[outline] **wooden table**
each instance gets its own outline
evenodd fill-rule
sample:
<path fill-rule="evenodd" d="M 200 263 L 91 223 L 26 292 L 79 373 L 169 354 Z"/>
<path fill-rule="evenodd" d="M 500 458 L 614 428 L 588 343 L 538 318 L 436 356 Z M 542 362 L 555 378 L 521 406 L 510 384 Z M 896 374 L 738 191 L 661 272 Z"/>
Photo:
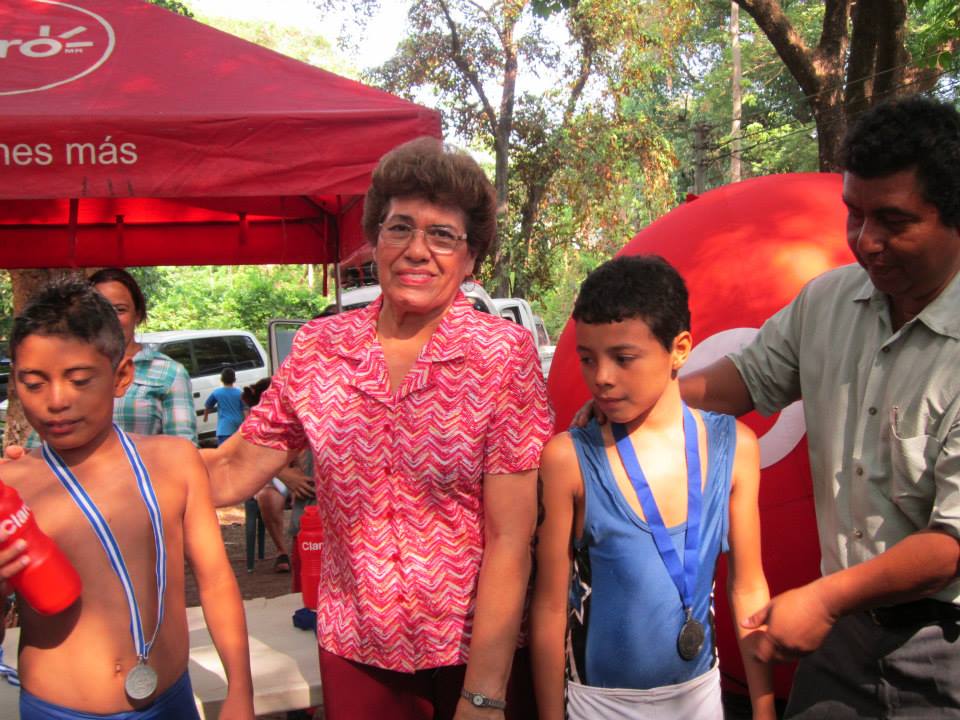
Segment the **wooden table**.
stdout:
<path fill-rule="evenodd" d="M 297 629 L 292 624 L 292 614 L 301 607 L 301 595 L 297 593 L 269 599 L 259 598 L 243 602 L 247 620 L 254 691 L 254 707 L 257 715 L 322 706 L 322 697 L 316 638 L 312 632 Z M 216 720 L 226 695 L 225 674 L 198 606 L 187 609 L 190 649 L 189 671 L 200 716 L 206 720 Z M 0 678 L 0 720 L 19 720 L 18 703 L 18 690 Z M 5 661 L 15 667 L 19 629 L 9 629 L 3 645 Z"/>

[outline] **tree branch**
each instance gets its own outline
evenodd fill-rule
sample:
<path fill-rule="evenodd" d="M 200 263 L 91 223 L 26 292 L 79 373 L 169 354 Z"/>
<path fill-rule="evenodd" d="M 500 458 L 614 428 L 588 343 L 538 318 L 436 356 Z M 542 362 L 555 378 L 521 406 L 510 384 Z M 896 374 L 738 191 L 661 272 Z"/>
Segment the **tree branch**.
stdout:
<path fill-rule="evenodd" d="M 769 40 L 800 86 L 805 95 L 815 97 L 822 89 L 822 80 L 814 61 L 814 55 L 807 47 L 803 39 L 796 31 L 777 0 L 735 0 L 750 15 Z"/>
<path fill-rule="evenodd" d="M 463 54 L 463 47 L 456 23 L 453 18 L 448 4 L 442 0 L 439 3 L 447 22 L 451 40 L 451 58 L 454 64 L 477 94 L 483 107 L 483 111 L 489 126 L 489 132 L 496 138 L 498 123 L 497 115 L 485 92 L 478 73 Z"/>
<path fill-rule="evenodd" d="M 881 0 L 877 25 L 885 30 L 878 38 L 876 58 L 873 103 L 892 95 L 904 94 L 901 88 L 907 57 L 905 40 L 906 28 L 907 0 Z"/>

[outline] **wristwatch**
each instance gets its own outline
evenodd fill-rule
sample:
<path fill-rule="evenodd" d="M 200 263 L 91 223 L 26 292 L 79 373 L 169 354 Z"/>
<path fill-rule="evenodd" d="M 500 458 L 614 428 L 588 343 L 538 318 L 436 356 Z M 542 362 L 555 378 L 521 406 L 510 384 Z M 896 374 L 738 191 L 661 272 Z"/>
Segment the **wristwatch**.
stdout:
<path fill-rule="evenodd" d="M 480 693 L 473 693 L 464 688 L 461 692 L 461 696 L 469 701 L 474 707 L 483 708 L 488 708 L 502 710 L 506 708 L 506 701 L 490 698 Z"/>

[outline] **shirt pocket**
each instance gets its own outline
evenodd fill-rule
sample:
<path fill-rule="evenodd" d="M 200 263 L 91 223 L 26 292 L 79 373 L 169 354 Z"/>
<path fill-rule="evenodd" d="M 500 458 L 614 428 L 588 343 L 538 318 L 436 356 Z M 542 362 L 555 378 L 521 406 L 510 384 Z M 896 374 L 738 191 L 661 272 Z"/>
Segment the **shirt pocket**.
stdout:
<path fill-rule="evenodd" d="M 891 409 L 889 432 L 889 455 L 891 471 L 890 484 L 890 499 L 911 521 L 918 528 L 924 528 L 928 526 L 935 498 L 934 468 L 940 445 L 937 437 L 926 434 L 919 434 L 908 437 L 901 435 L 902 429 L 898 428 L 897 407 Z"/>

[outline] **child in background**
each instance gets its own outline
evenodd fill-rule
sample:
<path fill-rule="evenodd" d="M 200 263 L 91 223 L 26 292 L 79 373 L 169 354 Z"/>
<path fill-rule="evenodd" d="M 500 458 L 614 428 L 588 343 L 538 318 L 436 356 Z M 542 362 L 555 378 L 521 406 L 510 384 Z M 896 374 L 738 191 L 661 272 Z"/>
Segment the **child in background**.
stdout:
<path fill-rule="evenodd" d="M 65 281 L 44 287 L 15 320 L 10 340 L 11 374 L 26 417 L 43 441 L 43 447 L 3 466 L 3 480 L 18 490 L 43 530 L 61 547 L 84 582 L 81 600 L 57 616 L 40 616 L 24 603 L 20 603 L 20 717 L 25 720 L 40 718 L 118 717 L 141 720 L 198 718 L 188 673 L 189 643 L 184 590 L 184 557 L 191 564 L 199 589 L 204 616 L 228 677 L 228 689 L 220 717 L 245 720 L 253 718 L 252 687 L 244 613 L 235 577 L 228 562 L 210 495 L 208 476 L 196 448 L 187 440 L 170 436 L 129 436 L 113 423 L 113 400 L 123 394 L 134 376 L 131 360 L 124 357 L 124 336 L 112 305 L 84 281 Z M 16 544 L 0 553 L 0 579 L 6 580 L 31 563 L 30 549 Z"/>
<path fill-rule="evenodd" d="M 221 379 L 222 387 L 214 389 L 205 401 L 203 420 L 205 423 L 211 411 L 216 410 L 218 414 L 216 435 L 218 447 L 241 426 L 245 415 L 244 405 L 241 391 L 233 386 L 236 380 L 235 371 L 231 368 L 225 368 L 221 373 Z"/>
<path fill-rule="evenodd" d="M 278 553 L 274 561 L 274 571 L 280 573 L 291 572 L 292 564 L 287 543 L 288 538 L 283 529 L 283 514 L 288 495 L 293 494 L 295 512 L 291 522 L 298 526 L 300 515 L 305 504 L 314 497 L 315 493 L 312 477 L 296 462 L 285 468 L 259 491 L 255 496 L 264 525 L 277 548 Z M 244 387 L 242 400 L 250 409 L 258 404 L 262 395 L 270 385 L 270 378 L 262 378 L 253 385 Z M 295 529 L 289 534 L 295 536 Z"/>
<path fill-rule="evenodd" d="M 752 645 L 757 639 L 738 625 L 768 602 L 769 594 L 761 563 L 758 504 L 759 452 L 755 434 L 730 416 L 689 410 L 681 400 L 677 376 L 692 347 L 686 287 L 677 272 L 660 257 L 621 257 L 601 265 L 583 282 L 573 313 L 582 374 L 596 405 L 610 421 L 556 435 L 544 449 L 541 464 L 543 517 L 536 546 L 537 563 L 531 628 L 535 683 L 540 720 L 599 720 L 654 719 L 713 720 L 723 717 L 713 626 L 712 595 L 717 554 L 729 552 L 729 592 L 756 718 L 775 718 L 770 668 L 753 659 Z"/>

